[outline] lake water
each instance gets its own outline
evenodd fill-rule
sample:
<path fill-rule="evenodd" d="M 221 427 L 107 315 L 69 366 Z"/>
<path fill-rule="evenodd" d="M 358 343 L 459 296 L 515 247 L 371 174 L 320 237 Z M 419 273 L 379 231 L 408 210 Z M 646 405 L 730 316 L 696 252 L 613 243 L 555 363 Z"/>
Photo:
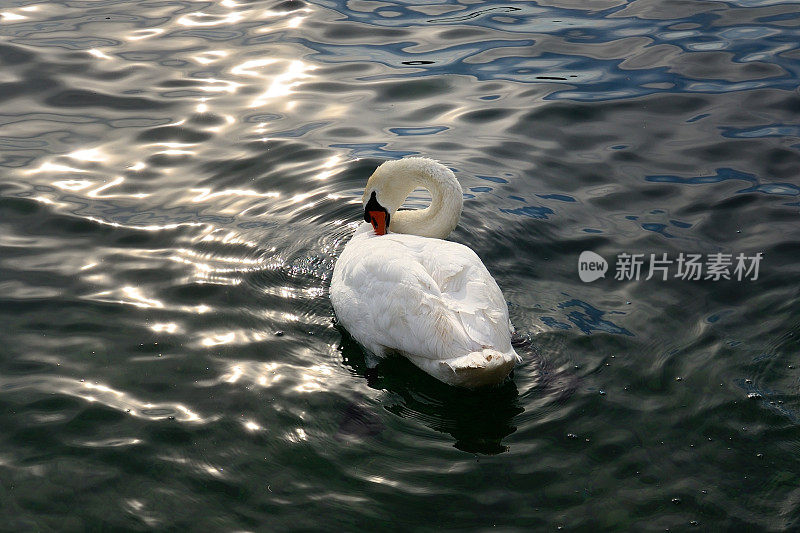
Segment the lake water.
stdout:
<path fill-rule="evenodd" d="M 431 530 L 796 530 L 800 525 L 800 267 L 800 4 L 776 0 L 547 0 L 531 2 L 313 0 L 309 2 L 71 0 L 51 3 L 6 0 L 0 13 L 0 239 L 0 510 L 7 530 L 256 531 Z M 467 244 L 480 255 L 506 295 L 524 360 L 504 387 L 470 393 L 441 385 L 403 360 L 391 359 L 370 370 L 361 351 L 335 323 L 327 291 L 333 263 L 362 217 L 360 195 L 367 177 L 381 161 L 411 155 L 434 157 L 453 169 L 465 190 L 464 214 L 451 240 Z M 578 256 L 591 250 L 610 262 L 604 279 L 584 283 L 578 276 Z M 679 254 L 700 254 L 705 270 L 699 280 L 676 277 Z M 624 254 L 644 254 L 640 279 L 614 279 Z M 735 258 L 760 254 L 759 272 L 735 279 Z M 733 262 L 726 279 L 705 279 L 713 253 Z M 647 280 L 652 255 L 674 262 Z"/>

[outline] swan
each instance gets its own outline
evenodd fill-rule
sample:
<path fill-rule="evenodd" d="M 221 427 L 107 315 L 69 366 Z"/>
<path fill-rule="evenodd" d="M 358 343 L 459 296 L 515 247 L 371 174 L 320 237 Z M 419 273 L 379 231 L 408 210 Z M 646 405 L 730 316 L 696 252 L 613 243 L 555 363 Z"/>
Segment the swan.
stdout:
<path fill-rule="evenodd" d="M 510 344 L 512 330 L 506 302 L 498 285 L 474 251 L 464 245 L 444 240 L 458 224 L 463 204 L 462 188 L 451 170 L 432 159 L 413 157 L 383 162 L 368 179 L 362 199 L 365 223 L 360 224 L 336 261 L 331 279 L 330 296 L 338 321 L 369 354 L 380 358 L 392 353 L 400 353 L 421 369 L 444 383 L 471 388 L 501 383 L 521 359 Z M 411 192 L 419 186 L 430 191 L 431 205 L 421 210 L 398 210 Z"/>

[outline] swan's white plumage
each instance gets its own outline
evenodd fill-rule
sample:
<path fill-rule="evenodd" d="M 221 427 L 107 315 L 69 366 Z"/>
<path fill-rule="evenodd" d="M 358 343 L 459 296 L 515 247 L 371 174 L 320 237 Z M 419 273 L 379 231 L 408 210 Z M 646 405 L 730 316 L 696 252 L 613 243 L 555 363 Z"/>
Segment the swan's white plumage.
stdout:
<path fill-rule="evenodd" d="M 399 352 L 424 371 L 449 384 L 471 387 L 498 383 L 505 378 L 519 359 L 511 344 L 508 309 L 500 289 L 475 252 L 463 245 L 440 239 L 400 233 L 375 234 L 372 225 L 365 223 L 360 226 L 337 260 L 331 282 L 331 299 L 339 321 L 360 344 L 379 358 L 389 352 Z M 401 160 L 405 166 L 398 168 L 431 170 L 452 176 L 450 171 L 431 160 L 415 158 Z M 383 188 L 380 182 L 373 184 L 377 171 L 366 187 L 378 191 L 379 203 Z M 437 186 L 426 182 L 436 202 Z M 419 179 L 411 179 L 412 185 L 408 192 L 421 184 Z M 391 180 L 403 180 L 403 175 L 392 174 Z M 399 205 L 395 199 L 391 209 L 396 210 Z M 461 200 L 459 196 L 458 209 L 460 215 Z M 447 209 L 446 197 L 442 205 Z"/>

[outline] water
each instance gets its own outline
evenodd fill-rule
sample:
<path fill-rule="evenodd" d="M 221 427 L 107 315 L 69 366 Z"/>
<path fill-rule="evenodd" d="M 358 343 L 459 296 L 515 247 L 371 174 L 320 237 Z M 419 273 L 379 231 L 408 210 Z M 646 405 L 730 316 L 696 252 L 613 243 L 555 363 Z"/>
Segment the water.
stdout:
<path fill-rule="evenodd" d="M 799 5 L 780 1 L 662 1 L 422 2 L 70 1 L 47 3 L 7 0 L 0 16 L 0 315 L 3 345 L 0 369 L 0 510 L 8 530 L 344 530 L 371 525 L 379 529 L 616 530 L 786 530 L 800 528 L 800 442 L 798 260 L 800 189 Z M 381 161 L 408 155 L 435 157 L 455 170 L 466 192 L 463 220 L 450 238 L 474 247 L 505 292 L 524 362 L 501 389 L 473 393 L 447 388 L 398 359 L 369 370 L 358 347 L 334 323 L 327 292 L 332 265 L 361 217 L 359 200 L 366 178 Z M 614 257 L 622 253 L 763 253 L 758 280 L 614 280 Z M 585 284 L 578 279 L 577 258 L 588 249 L 612 261 L 605 279 Z"/>

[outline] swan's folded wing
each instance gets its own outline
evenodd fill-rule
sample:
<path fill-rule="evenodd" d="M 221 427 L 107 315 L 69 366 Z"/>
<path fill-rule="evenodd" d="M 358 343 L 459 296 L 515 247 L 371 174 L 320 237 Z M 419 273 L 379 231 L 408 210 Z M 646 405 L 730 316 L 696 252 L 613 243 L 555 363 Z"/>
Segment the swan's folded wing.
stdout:
<path fill-rule="evenodd" d="M 474 251 L 458 243 L 448 243 L 448 254 L 429 255 L 431 263 L 430 268 L 441 290 L 447 306 L 453 310 L 471 340 L 482 348 L 492 348 L 505 353 L 511 350 L 509 318 L 506 301 L 498 285 Z"/>
<path fill-rule="evenodd" d="M 436 281 L 416 257 L 416 250 L 382 246 L 373 248 L 370 254 L 360 256 L 357 261 L 346 261 L 341 272 L 334 280 L 335 286 L 332 295 L 339 319 L 356 339 L 372 352 L 379 352 L 381 347 L 431 359 L 447 359 L 459 356 L 474 350 L 476 346 L 454 310 L 450 309 Z"/>

